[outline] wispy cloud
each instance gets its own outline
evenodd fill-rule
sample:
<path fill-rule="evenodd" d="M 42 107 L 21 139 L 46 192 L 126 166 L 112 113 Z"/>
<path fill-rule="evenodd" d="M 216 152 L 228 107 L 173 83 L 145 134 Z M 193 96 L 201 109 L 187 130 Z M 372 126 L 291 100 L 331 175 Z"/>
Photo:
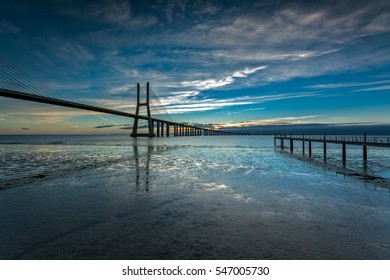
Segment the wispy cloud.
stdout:
<path fill-rule="evenodd" d="M 243 112 L 252 111 L 264 110 L 267 108 L 265 107 L 261 107 L 259 108 L 254 108 L 250 109 L 242 110 Z"/>
<path fill-rule="evenodd" d="M 252 101 L 238 102 L 240 101 L 223 102 L 226 100 L 209 100 L 209 102 L 205 101 L 197 103 L 191 104 L 175 105 L 171 105 L 165 106 L 166 111 L 171 114 L 176 114 L 192 112 L 198 112 L 214 110 L 222 108 L 231 106 L 235 106 L 246 105 L 254 104 L 256 103 Z"/>
<path fill-rule="evenodd" d="M 100 125 L 93 127 L 97 129 L 105 128 L 120 127 L 120 128 L 125 127 L 133 126 L 130 124 L 112 124 L 108 125 Z"/>
<path fill-rule="evenodd" d="M 232 128 L 245 127 L 258 126 L 275 125 L 296 124 L 302 124 L 307 123 L 307 122 L 303 120 L 310 119 L 311 119 L 319 117 L 318 115 L 313 115 L 309 116 L 299 116 L 293 117 L 295 116 L 284 117 L 271 119 L 257 120 L 245 122 L 240 122 L 223 124 L 219 124 L 215 126 L 217 129 L 224 128 Z"/>
<path fill-rule="evenodd" d="M 4 113 L 8 116 L 8 119 L 22 119 L 27 121 L 31 121 L 37 124 L 46 124 L 63 123 L 67 121 L 68 119 L 76 117 L 85 116 L 100 116 L 96 113 L 80 110 L 48 111 L 39 111 L 39 106 L 30 111 L 24 111 Z"/>
<path fill-rule="evenodd" d="M 1 20 L 0 23 L 0 34 L 2 33 L 6 33 L 17 34 L 21 32 L 21 29 L 9 21 L 5 20 Z"/>
<path fill-rule="evenodd" d="M 243 70 L 234 72 L 232 76 L 232 78 L 245 78 L 249 75 L 254 73 L 260 70 L 267 68 L 267 66 L 259 66 L 261 67 L 251 68 L 246 68 Z"/>
<path fill-rule="evenodd" d="M 362 89 L 353 90 L 356 92 L 369 91 L 377 91 L 386 90 L 390 90 L 390 85 L 385 85 L 387 86 L 373 87 Z"/>
<path fill-rule="evenodd" d="M 174 99 L 164 99 L 160 100 L 166 111 L 171 114 L 178 114 L 192 112 L 201 112 L 219 109 L 227 107 L 248 105 L 261 104 L 269 102 L 289 99 L 302 98 L 317 96 L 317 93 L 313 92 L 296 92 L 292 93 L 282 93 L 265 95 L 255 96 L 240 96 L 240 97 L 216 99 L 217 98 L 200 99 L 196 99 L 192 98 L 186 99 L 184 98 L 179 101 Z M 248 109 L 247 111 L 261 110 L 265 109 L 263 106 L 262 108 Z"/>
<path fill-rule="evenodd" d="M 87 49 L 87 47 L 80 43 L 73 40 L 68 40 L 64 38 L 54 37 L 44 38 L 44 42 L 42 43 L 52 50 L 55 54 L 59 58 L 63 61 L 70 62 L 76 62 L 76 61 L 80 62 L 93 61 L 94 57 L 93 53 Z"/>
<path fill-rule="evenodd" d="M 90 2 L 88 1 L 80 3 L 78 0 L 60 8 L 62 13 L 76 18 L 97 23 L 107 23 L 125 29 L 133 30 L 139 28 L 145 28 L 158 22 L 154 16 L 135 16 L 132 12 L 132 8 L 129 1 L 123 0 L 108 0 L 104 1 L 94 1 Z"/>
<path fill-rule="evenodd" d="M 314 89 L 333 89 L 337 88 L 354 87 L 359 87 L 364 86 L 381 84 L 390 83 L 390 80 L 382 80 L 380 81 L 359 83 L 353 82 L 347 83 L 343 82 L 345 83 L 326 84 L 322 84 L 306 86 L 305 88 Z"/>
<path fill-rule="evenodd" d="M 80 126 L 76 125 L 66 125 L 62 128 L 69 130 L 75 130 L 80 128 Z"/>
<path fill-rule="evenodd" d="M 231 75 L 229 75 L 220 79 L 211 79 L 203 80 L 187 81 L 181 82 L 181 85 L 185 87 L 192 87 L 199 90 L 206 90 L 213 89 L 225 86 L 234 83 L 237 77 L 238 78 L 245 78 L 254 73 L 260 70 L 267 68 L 267 66 L 258 66 L 260 67 L 252 68 L 246 68 L 243 70 L 236 71 Z"/>

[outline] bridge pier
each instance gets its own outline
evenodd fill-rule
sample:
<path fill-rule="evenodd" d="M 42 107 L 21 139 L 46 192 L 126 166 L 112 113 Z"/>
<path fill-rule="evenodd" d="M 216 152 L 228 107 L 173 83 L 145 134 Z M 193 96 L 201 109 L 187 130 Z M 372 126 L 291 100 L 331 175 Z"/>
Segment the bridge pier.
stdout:
<path fill-rule="evenodd" d="M 290 152 L 292 153 L 294 148 L 293 147 L 293 141 L 294 140 L 290 139 Z"/>
<path fill-rule="evenodd" d="M 310 139 L 309 141 L 309 157 L 313 156 L 312 155 L 312 143 Z"/>
<path fill-rule="evenodd" d="M 168 122 L 166 125 L 166 137 L 169 137 L 170 135 L 170 130 L 169 132 L 170 126 Z"/>

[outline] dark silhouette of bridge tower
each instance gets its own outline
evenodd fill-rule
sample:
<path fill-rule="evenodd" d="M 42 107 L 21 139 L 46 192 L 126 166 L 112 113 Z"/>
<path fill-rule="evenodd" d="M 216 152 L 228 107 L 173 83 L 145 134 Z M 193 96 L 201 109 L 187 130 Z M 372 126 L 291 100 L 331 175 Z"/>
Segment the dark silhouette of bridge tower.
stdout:
<path fill-rule="evenodd" d="M 137 96 L 136 113 L 135 113 L 137 117 L 134 118 L 133 128 L 132 132 L 130 136 L 133 137 L 154 137 L 156 136 L 154 132 L 153 121 L 151 117 L 150 106 L 150 97 L 149 99 L 150 93 L 150 84 L 148 81 L 146 84 L 146 100 L 145 102 L 141 102 L 140 91 L 140 85 L 141 84 L 137 83 Z M 142 106 L 146 107 L 147 115 L 148 129 L 148 133 L 138 133 L 138 117 L 140 113 L 140 107 L 144 107 Z"/>

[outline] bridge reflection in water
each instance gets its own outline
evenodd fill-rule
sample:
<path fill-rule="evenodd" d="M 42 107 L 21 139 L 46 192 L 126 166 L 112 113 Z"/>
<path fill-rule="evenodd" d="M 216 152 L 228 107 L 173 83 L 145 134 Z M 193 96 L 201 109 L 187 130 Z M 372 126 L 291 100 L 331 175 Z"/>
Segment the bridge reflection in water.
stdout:
<path fill-rule="evenodd" d="M 149 168 L 152 154 L 154 150 L 154 146 L 148 146 L 147 149 L 147 153 L 145 157 L 143 158 L 140 157 L 139 148 L 137 145 L 134 145 L 133 148 L 135 164 L 136 174 L 136 190 L 138 191 L 140 188 L 140 181 L 145 183 L 144 184 L 144 189 L 149 192 L 149 183 L 150 173 Z"/>
<path fill-rule="evenodd" d="M 142 144 L 135 138 L 133 145 L 133 151 L 135 167 L 135 185 L 136 191 L 149 191 L 150 179 L 151 178 L 150 173 L 150 168 L 153 163 L 152 158 L 153 155 L 158 155 L 164 152 L 177 148 L 173 146 L 158 146 L 154 145 L 151 141 L 147 141 L 146 145 L 142 140 Z"/>

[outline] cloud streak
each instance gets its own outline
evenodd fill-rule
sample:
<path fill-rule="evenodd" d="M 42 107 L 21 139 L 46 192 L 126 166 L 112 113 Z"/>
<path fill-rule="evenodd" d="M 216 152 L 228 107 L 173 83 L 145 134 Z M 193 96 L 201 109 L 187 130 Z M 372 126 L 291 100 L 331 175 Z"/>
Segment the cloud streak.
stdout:
<path fill-rule="evenodd" d="M 274 94 L 255 96 L 244 96 L 232 98 L 218 99 L 208 98 L 210 99 L 193 99 L 191 98 L 187 99 L 183 98 L 179 101 L 175 99 L 167 98 L 169 99 L 161 99 L 162 106 L 164 106 L 164 109 L 170 114 L 178 114 L 192 112 L 202 112 L 219 109 L 227 107 L 248 105 L 261 104 L 283 100 L 312 97 L 318 96 L 317 92 L 296 92 L 294 93 L 284 93 Z M 254 109 L 250 109 L 245 111 L 252 111 L 259 110 L 265 108 L 258 108 Z"/>
<path fill-rule="evenodd" d="M 189 87 L 194 88 L 198 90 L 206 90 L 218 88 L 234 83 L 237 78 L 245 78 L 249 76 L 251 74 L 255 73 L 260 70 L 266 69 L 268 67 L 266 66 L 258 66 L 260 67 L 252 68 L 246 68 L 243 70 L 236 71 L 231 75 L 229 75 L 220 79 L 211 79 L 203 80 L 187 81 L 181 82 L 181 85 L 185 87 Z"/>
<path fill-rule="evenodd" d="M 21 30 L 20 28 L 16 26 L 12 23 L 6 20 L 1 20 L 0 23 L 0 33 L 7 33 L 14 34 L 18 34 L 22 31 Z"/>
<path fill-rule="evenodd" d="M 302 124 L 309 123 L 303 120 L 310 119 L 311 119 L 319 117 L 319 115 L 312 115 L 310 116 L 294 116 L 275 118 L 271 119 L 257 120 L 245 122 L 241 122 L 222 124 L 215 125 L 215 128 L 219 129 L 224 128 L 240 128 L 244 127 L 261 126 L 278 125 L 295 124 Z"/>

